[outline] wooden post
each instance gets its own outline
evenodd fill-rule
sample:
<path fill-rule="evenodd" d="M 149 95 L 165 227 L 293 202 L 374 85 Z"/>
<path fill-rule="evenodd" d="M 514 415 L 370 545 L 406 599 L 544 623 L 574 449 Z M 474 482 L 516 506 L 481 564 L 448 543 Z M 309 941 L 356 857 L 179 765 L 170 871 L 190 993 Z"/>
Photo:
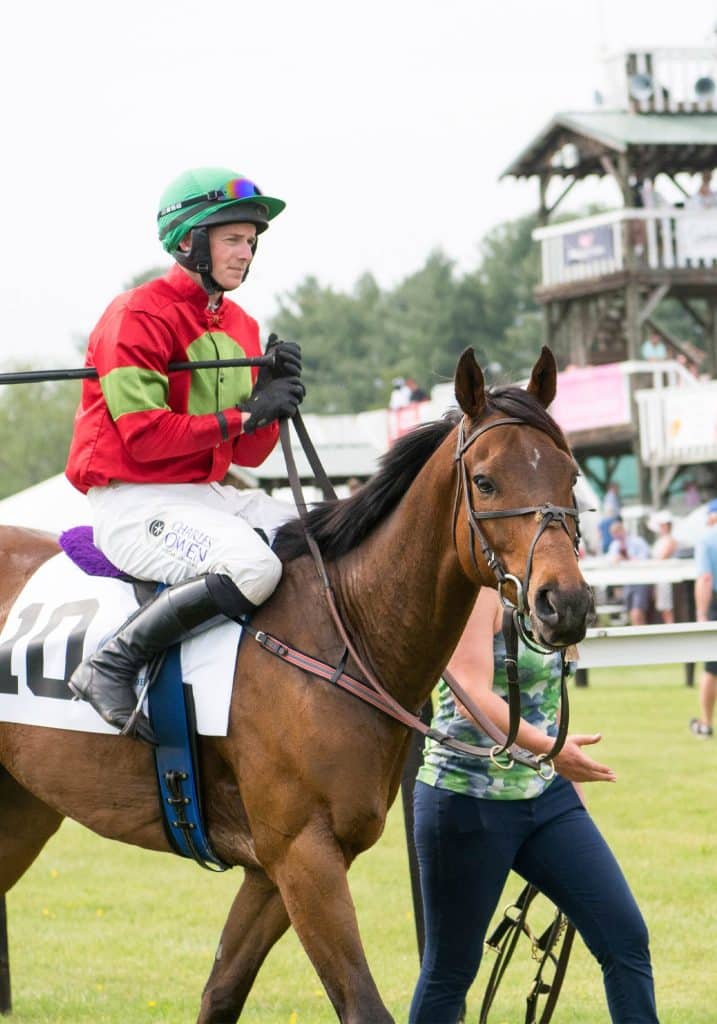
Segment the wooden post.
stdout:
<path fill-rule="evenodd" d="M 575 687 L 588 687 L 588 670 L 586 669 L 577 668 L 575 672 Z"/>
<path fill-rule="evenodd" d="M 7 1014 L 11 1012 L 11 998 L 9 952 L 7 926 L 7 914 L 5 897 L 3 894 L 0 898 L 0 1013 Z"/>
<path fill-rule="evenodd" d="M 673 585 L 674 609 L 675 622 L 693 622 L 696 618 L 694 595 L 694 583 L 685 581 Z M 685 680 L 685 686 L 694 687 L 695 666 L 694 662 L 685 662 L 684 668 Z"/>

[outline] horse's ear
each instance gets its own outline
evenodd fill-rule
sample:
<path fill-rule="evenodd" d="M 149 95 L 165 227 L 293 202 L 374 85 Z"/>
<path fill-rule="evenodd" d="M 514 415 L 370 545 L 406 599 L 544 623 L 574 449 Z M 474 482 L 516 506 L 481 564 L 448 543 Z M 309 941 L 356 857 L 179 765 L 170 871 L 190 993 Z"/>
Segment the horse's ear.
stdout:
<path fill-rule="evenodd" d="M 546 410 L 555 398 L 557 386 L 557 368 L 554 356 L 550 348 L 543 346 L 540 355 L 533 368 L 527 391 L 536 397 Z"/>
<path fill-rule="evenodd" d="M 470 419 L 477 419 L 481 417 L 486 407 L 484 376 L 475 358 L 473 347 L 464 349 L 458 363 L 455 376 L 455 395 L 461 409 Z"/>

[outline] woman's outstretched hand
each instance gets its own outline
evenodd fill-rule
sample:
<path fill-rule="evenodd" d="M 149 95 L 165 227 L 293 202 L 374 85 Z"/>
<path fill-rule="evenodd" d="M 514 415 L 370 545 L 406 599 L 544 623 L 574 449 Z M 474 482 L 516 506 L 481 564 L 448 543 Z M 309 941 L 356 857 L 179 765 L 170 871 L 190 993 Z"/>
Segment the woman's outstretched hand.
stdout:
<path fill-rule="evenodd" d="M 616 776 L 613 770 L 607 766 L 596 762 L 585 753 L 582 747 L 598 743 L 603 736 L 599 733 L 594 734 L 573 734 L 568 736 L 562 749 L 554 760 L 554 767 L 561 776 L 572 782 L 586 782 L 599 781 L 612 782 L 616 781 Z"/>

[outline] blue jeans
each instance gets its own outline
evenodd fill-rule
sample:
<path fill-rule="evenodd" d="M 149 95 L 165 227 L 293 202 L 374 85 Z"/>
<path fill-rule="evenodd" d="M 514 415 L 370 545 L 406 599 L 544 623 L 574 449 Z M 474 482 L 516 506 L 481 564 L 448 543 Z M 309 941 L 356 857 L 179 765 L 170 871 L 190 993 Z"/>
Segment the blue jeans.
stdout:
<path fill-rule="evenodd" d="M 506 801 L 478 799 L 417 782 L 414 795 L 415 839 L 420 869 L 426 938 L 421 970 L 411 1006 L 409 1024 L 455 1024 L 480 963 L 486 933 L 511 868 L 539 889 L 568 916 L 601 966 L 612 1024 L 658 1024 L 647 933 L 644 920 L 615 858 L 570 784 L 558 776 L 543 794 L 533 799 Z"/>

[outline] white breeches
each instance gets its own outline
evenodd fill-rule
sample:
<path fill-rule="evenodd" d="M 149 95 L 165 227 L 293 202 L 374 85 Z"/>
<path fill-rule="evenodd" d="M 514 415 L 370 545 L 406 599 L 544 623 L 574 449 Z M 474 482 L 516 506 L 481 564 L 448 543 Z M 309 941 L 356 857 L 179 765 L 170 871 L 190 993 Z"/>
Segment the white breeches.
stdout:
<path fill-rule="evenodd" d="M 219 572 L 228 575 L 248 599 L 259 606 L 269 597 L 279 582 L 282 564 L 253 528 L 261 528 L 271 541 L 279 526 L 297 514 L 293 506 L 273 499 L 261 491 L 247 491 L 219 484 L 151 484 L 113 483 L 105 487 L 89 489 L 88 498 L 92 509 L 95 544 L 119 569 L 138 578 L 174 584 L 197 575 Z"/>

